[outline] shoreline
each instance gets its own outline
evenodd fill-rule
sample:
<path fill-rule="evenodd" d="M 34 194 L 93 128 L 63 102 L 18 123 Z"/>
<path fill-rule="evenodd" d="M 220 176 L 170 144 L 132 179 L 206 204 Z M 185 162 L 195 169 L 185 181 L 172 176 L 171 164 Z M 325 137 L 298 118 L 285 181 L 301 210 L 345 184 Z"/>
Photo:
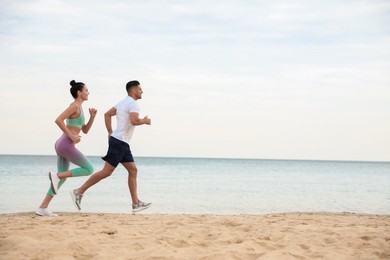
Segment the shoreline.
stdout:
<path fill-rule="evenodd" d="M 285 212 L 263 213 L 239 213 L 235 214 L 225 213 L 150 213 L 146 210 L 139 213 L 112 212 L 114 213 L 106 212 L 87 212 L 79 211 L 81 212 L 73 211 L 55 211 L 54 213 L 58 214 L 57 217 L 73 215 L 110 215 L 143 216 L 224 216 L 228 217 L 249 216 L 258 216 L 285 215 L 323 215 L 346 216 L 350 215 L 357 216 L 376 216 L 389 217 L 390 219 L 390 214 L 386 213 L 371 213 L 351 212 L 347 211 L 339 212 L 329 212 L 325 211 L 313 212 L 298 212 Z M 36 215 L 34 211 L 23 211 L 19 212 L 12 212 L 0 213 L 0 218 L 10 216 L 32 216 L 39 217 L 41 216 Z M 50 218 L 48 217 L 42 217 L 43 218 Z"/>
<path fill-rule="evenodd" d="M 147 214 L 58 212 L 58 217 L 40 217 L 31 212 L 0 214 L 0 258 L 7 259 L 33 258 L 38 259 L 104 259 L 108 258 L 121 259 L 235 259 L 311 259 L 315 258 L 330 259 L 390 259 L 390 215 L 351 213 L 306 212 L 278 213 L 257 215 L 247 214 L 229 215 L 207 214 Z"/>

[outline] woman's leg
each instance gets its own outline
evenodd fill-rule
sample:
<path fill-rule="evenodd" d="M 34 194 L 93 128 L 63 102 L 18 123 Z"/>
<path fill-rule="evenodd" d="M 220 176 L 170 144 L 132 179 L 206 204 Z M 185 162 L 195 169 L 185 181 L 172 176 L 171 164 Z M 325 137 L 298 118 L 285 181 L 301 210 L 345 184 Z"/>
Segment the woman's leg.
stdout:
<path fill-rule="evenodd" d="M 68 170 L 70 165 L 69 161 L 65 158 L 59 155 L 57 157 L 57 171 L 60 172 L 64 172 Z M 47 208 L 54 196 L 55 195 L 51 187 L 50 187 L 45 197 L 40 206 L 40 208 Z M 64 183 L 66 179 L 64 179 L 60 181 L 59 186 L 60 186 Z"/>
<path fill-rule="evenodd" d="M 74 164 L 81 167 L 70 170 L 71 174 L 71 177 L 74 177 L 87 176 L 92 174 L 94 170 L 93 166 L 91 164 L 87 158 L 75 147 L 73 147 L 72 152 L 68 154 L 67 159 Z"/>
<path fill-rule="evenodd" d="M 69 167 L 62 171 L 59 170 L 57 175 L 61 180 L 66 178 L 71 177 L 87 176 L 93 173 L 94 168 L 86 157 L 76 148 L 74 144 L 67 136 L 63 136 L 56 145 L 56 150 L 58 154 L 65 158 L 70 162 L 81 167 L 70 170 L 69 171 Z"/>
<path fill-rule="evenodd" d="M 65 179 L 69 177 L 87 176 L 93 173 L 93 167 L 86 157 L 77 149 L 72 141 L 64 134 L 56 143 L 56 149 L 57 153 L 63 157 L 68 161 L 81 167 L 70 170 L 67 169 L 66 171 L 55 173 L 50 173 L 49 177 L 50 177 L 51 182 L 54 194 L 58 193 L 58 190 Z"/>

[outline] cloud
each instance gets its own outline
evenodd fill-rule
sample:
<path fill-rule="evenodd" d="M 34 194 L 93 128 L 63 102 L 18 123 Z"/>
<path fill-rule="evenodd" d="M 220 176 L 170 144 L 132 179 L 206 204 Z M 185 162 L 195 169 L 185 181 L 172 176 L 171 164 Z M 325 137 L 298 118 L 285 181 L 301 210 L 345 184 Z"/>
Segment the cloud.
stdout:
<path fill-rule="evenodd" d="M 154 119 L 154 128 L 142 129 L 134 142 L 141 145 L 141 154 L 152 154 L 150 150 L 142 147 L 142 143 L 151 138 L 155 141 L 154 155 L 233 157 L 276 157 L 329 158 L 338 143 L 342 147 L 336 158 L 390 160 L 388 156 L 376 151 L 366 142 L 358 139 L 365 135 L 372 136 L 374 143 L 382 143 L 378 151 L 386 150 L 384 146 L 390 147 L 390 140 L 377 129 L 390 129 L 390 124 L 380 119 L 388 117 L 390 109 L 389 47 L 388 14 L 390 7 L 388 1 L 253 1 L 114 1 L 4 1 L 0 2 L 0 75 L 3 85 L 2 96 L 13 97 L 0 105 L 2 111 L 13 110 L 28 123 L 34 123 L 11 101 L 19 96 L 13 89 L 22 90 L 20 104 L 28 103 L 32 96 L 31 104 L 21 105 L 30 115 L 41 114 L 42 104 L 34 108 L 39 97 L 46 96 L 47 106 L 58 112 L 69 103 L 68 82 L 73 78 L 86 82 L 92 94 L 87 106 L 97 106 L 101 114 L 124 95 L 123 87 L 127 80 L 138 78 L 144 86 L 145 97 L 142 101 L 142 109 Z M 105 149 L 103 122 L 96 120 L 96 136 L 91 132 L 91 146 L 85 144 L 86 153 L 99 154 Z M 360 153 L 354 144 L 362 142 L 373 155 L 367 159 L 367 153 Z M 306 140 L 313 142 L 304 146 L 298 154 L 294 148 Z M 54 112 L 41 119 L 51 123 L 56 115 Z M 25 142 L 37 146 L 33 138 L 27 136 Z M 56 138 L 55 127 L 45 134 Z M 5 142 L 3 153 L 13 148 Z M 231 146 L 240 146 L 239 151 L 230 150 Z M 336 145 L 325 144 L 334 140 Z M 15 135 L 7 130 L 9 136 Z"/>

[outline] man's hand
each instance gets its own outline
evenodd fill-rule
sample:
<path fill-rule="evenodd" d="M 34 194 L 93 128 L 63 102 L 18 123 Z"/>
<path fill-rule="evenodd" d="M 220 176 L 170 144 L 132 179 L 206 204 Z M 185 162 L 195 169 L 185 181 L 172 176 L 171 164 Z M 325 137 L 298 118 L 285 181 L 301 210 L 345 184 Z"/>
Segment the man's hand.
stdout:
<path fill-rule="evenodd" d="M 151 125 L 151 120 L 152 119 L 148 118 L 148 116 L 145 116 L 143 119 L 144 124 Z"/>

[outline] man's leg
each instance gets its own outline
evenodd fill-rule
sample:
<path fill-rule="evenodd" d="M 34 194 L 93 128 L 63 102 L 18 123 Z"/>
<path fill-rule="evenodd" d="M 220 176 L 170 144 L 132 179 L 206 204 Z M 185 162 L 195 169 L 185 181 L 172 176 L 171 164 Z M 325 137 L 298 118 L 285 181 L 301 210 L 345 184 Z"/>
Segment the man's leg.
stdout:
<path fill-rule="evenodd" d="M 150 207 L 152 203 L 146 203 L 139 200 L 137 190 L 137 168 L 134 162 L 128 162 L 126 163 L 122 163 L 123 166 L 127 169 L 128 173 L 128 184 L 132 201 L 132 212 L 135 213 L 146 209 Z"/>
<path fill-rule="evenodd" d="M 75 190 L 80 194 L 84 194 L 85 191 L 103 179 L 110 176 L 113 172 L 115 169 L 115 167 L 106 162 L 105 163 L 103 168 L 101 171 L 97 172 L 90 176 L 90 178 L 79 188 Z"/>
<path fill-rule="evenodd" d="M 132 201 L 133 204 L 137 204 L 138 203 L 137 186 L 137 168 L 135 163 L 133 162 L 125 162 L 127 163 L 122 163 L 122 164 L 126 169 L 128 172 L 128 185 Z"/>
<path fill-rule="evenodd" d="M 75 206 L 78 210 L 81 210 L 81 200 L 85 191 L 97 183 L 101 180 L 111 175 L 112 173 L 115 169 L 115 167 L 106 162 L 102 170 L 93 174 L 81 187 L 70 192 L 72 199 L 73 202 Z"/>

